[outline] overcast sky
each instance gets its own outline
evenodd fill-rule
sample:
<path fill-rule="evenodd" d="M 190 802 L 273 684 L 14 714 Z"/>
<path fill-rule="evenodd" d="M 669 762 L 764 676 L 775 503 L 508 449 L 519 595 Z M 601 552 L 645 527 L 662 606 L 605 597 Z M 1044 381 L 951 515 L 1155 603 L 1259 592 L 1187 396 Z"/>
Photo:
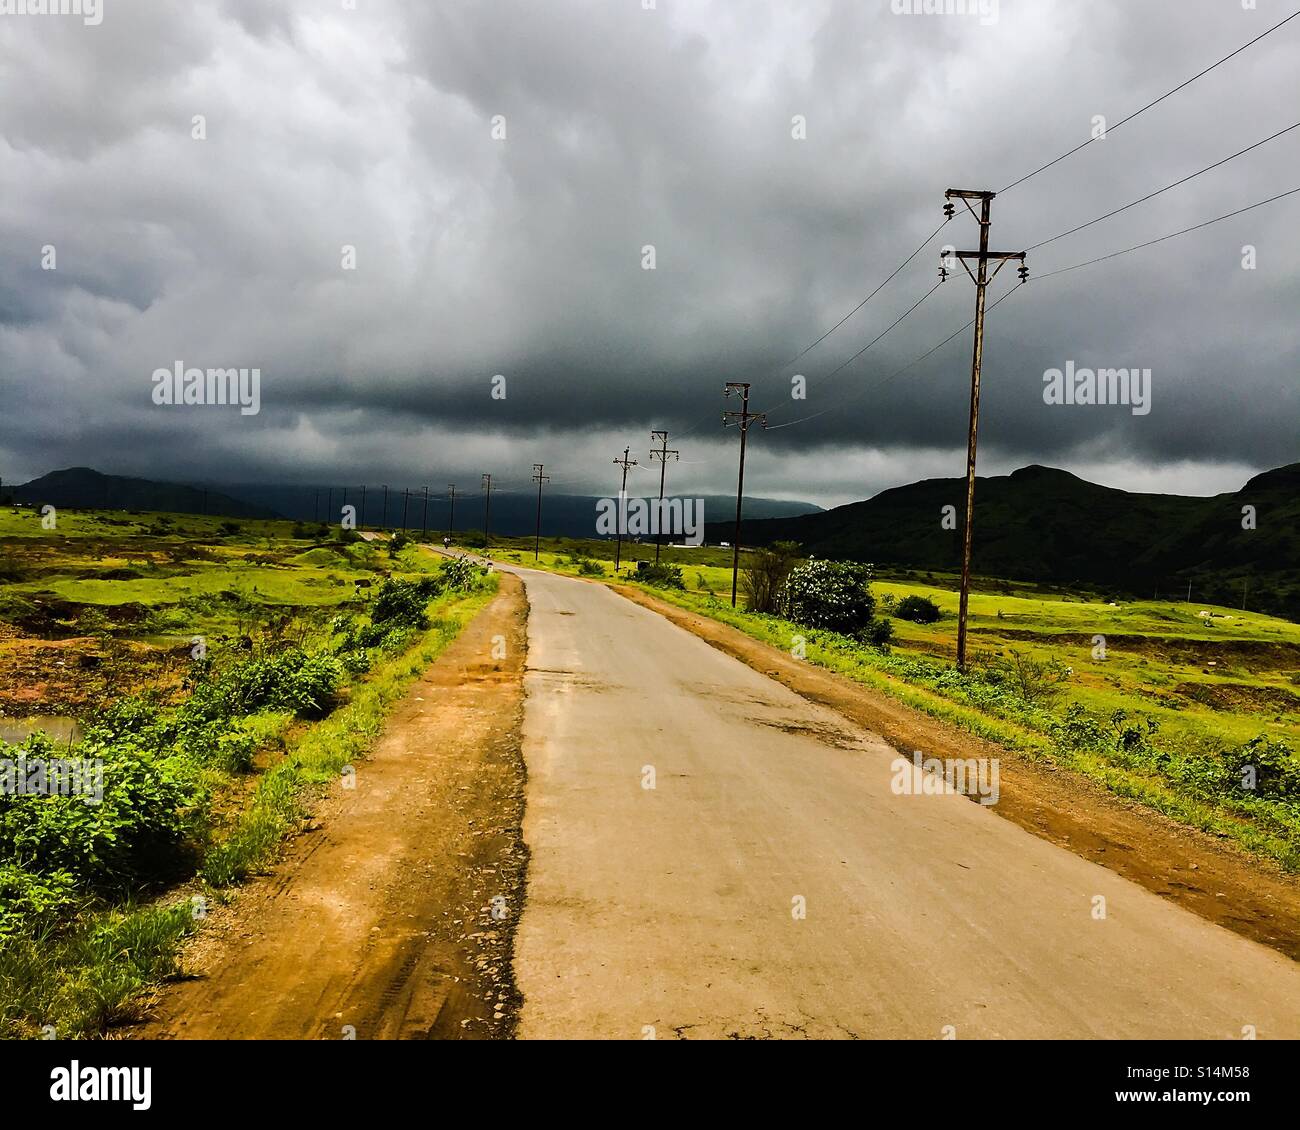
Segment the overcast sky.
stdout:
<path fill-rule="evenodd" d="M 658 487 L 648 459 L 651 428 L 668 428 L 683 463 L 670 469 L 670 491 L 693 494 L 734 490 L 737 433 L 721 429 L 724 381 L 747 380 L 775 429 L 751 432 L 748 492 L 835 504 L 920 478 L 963 474 L 971 334 L 886 380 L 972 318 L 975 288 L 961 270 L 858 361 L 829 380 L 823 376 L 877 335 L 936 283 L 940 246 L 977 247 L 977 227 L 964 211 L 880 294 L 796 365 L 785 365 L 899 265 L 941 221 L 945 188 L 1000 189 L 1090 136 L 1095 114 L 1114 122 L 1285 17 L 1294 0 L 1117 0 L 1000 0 L 995 22 L 968 15 L 896 15 L 889 0 L 656 0 L 411 0 L 106 0 L 97 27 L 76 16 L 0 15 L 0 476 L 12 483 L 69 465 L 174 480 L 470 485 L 488 470 L 505 486 L 525 486 L 533 462 L 545 462 L 557 490 L 606 494 L 618 485 L 611 461 L 627 445 L 641 462 L 630 488 Z M 1300 194 L 1149 249 L 1025 286 L 989 315 L 981 419 L 981 474 L 1042 462 L 1127 489 L 1211 493 L 1238 488 L 1252 472 L 1300 459 Z M 1165 185 L 1300 120 L 1300 18 L 1166 101 L 993 202 L 993 246 L 1018 251 Z M 1031 276 L 1121 249 L 1300 186 L 1300 129 L 1151 201 L 1029 254 Z M 1152 369 L 1151 410 L 1043 403 L 1043 373 L 1068 364 Z M 261 369 L 261 410 L 154 404 L 152 373 L 175 365 Z M 990 302 L 1016 283 L 1013 265 L 991 287 Z M 807 400 L 792 400 L 793 375 L 807 377 Z"/>

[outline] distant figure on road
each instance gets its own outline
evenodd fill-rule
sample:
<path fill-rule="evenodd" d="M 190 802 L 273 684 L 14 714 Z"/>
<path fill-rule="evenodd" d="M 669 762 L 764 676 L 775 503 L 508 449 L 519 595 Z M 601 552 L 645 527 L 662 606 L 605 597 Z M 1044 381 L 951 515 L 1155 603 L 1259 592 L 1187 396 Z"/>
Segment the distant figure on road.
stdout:
<path fill-rule="evenodd" d="M 443 540 L 444 548 L 449 548 L 451 541 L 450 536 L 444 536 Z"/>

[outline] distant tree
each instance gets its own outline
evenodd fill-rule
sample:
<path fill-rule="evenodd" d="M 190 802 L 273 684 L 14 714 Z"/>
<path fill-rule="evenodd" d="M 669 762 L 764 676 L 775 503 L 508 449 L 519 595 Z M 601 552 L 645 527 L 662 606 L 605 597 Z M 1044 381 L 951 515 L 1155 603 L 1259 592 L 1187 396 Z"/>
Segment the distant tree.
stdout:
<path fill-rule="evenodd" d="M 769 613 L 776 611 L 780 593 L 799 559 L 800 545 L 791 541 L 778 541 L 768 547 L 754 551 L 746 557 L 741 577 L 741 583 L 747 598 L 747 607 L 750 612 Z"/>
<path fill-rule="evenodd" d="M 940 609 L 933 601 L 925 597 L 913 594 L 906 597 L 897 603 L 894 613 L 897 618 L 924 624 L 937 622 L 940 617 Z"/>

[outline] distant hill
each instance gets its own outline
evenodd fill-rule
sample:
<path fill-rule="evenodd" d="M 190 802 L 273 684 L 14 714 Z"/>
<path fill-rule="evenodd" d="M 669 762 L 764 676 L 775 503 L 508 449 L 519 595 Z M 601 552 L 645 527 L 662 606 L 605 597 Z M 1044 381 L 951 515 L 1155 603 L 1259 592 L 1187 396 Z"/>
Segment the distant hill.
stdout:
<path fill-rule="evenodd" d="M 199 486 L 106 475 L 87 467 L 56 471 L 17 487 L 4 486 L 2 496 L 35 505 L 50 504 L 60 507 L 196 513 L 245 518 L 285 518 L 304 521 L 324 521 L 331 507 L 335 521 L 346 499 L 342 488 L 325 489 L 271 484 L 218 484 Z M 598 498 L 550 493 L 544 497 L 543 533 L 552 536 L 587 537 L 594 536 Z M 503 535 L 531 535 L 535 529 L 536 497 L 532 490 L 493 492 L 491 507 L 491 531 Z M 383 516 L 383 487 L 372 485 L 367 488 L 365 519 L 367 525 L 394 527 L 402 523 L 404 498 L 401 489 L 389 489 L 387 515 Z M 818 513 L 820 508 L 810 503 L 746 497 L 745 511 L 755 517 L 772 518 Z M 484 520 L 483 494 L 477 489 L 456 498 L 455 526 L 458 530 L 481 529 Z M 444 530 L 450 517 L 444 489 L 429 494 L 428 528 Z M 407 526 L 420 529 L 425 519 L 423 493 L 412 492 L 406 502 Z M 735 498 L 713 496 L 703 499 L 706 517 L 734 513 Z M 346 502 L 361 511 L 361 491 L 357 486 L 347 490 Z"/>
<path fill-rule="evenodd" d="M 288 518 L 306 521 L 321 520 L 329 503 L 337 514 L 345 499 L 341 488 L 335 487 L 331 493 L 311 487 L 247 484 L 222 484 L 224 492 L 271 509 Z M 588 537 L 594 536 L 598 497 L 547 492 L 543 501 L 543 532 L 549 536 Z M 502 535 L 532 535 L 536 523 L 536 490 L 502 490 L 492 492 L 490 524 L 493 532 Z M 366 488 L 366 525 L 398 526 L 402 521 L 403 497 L 401 489 L 390 489 L 386 521 L 383 516 L 383 488 L 372 484 Z M 812 503 L 746 497 L 746 512 L 761 518 L 787 517 L 822 512 Z M 456 496 L 455 523 L 457 530 L 482 529 L 484 518 L 484 497 L 476 482 L 473 488 Z M 430 490 L 428 519 L 429 529 L 445 529 L 450 515 L 444 485 Z M 703 500 L 706 519 L 735 513 L 735 498 L 709 496 Z M 418 529 L 424 521 L 423 493 L 414 490 L 407 501 L 407 524 Z M 360 487 L 348 487 L 346 501 L 360 510 Z"/>
<path fill-rule="evenodd" d="M 1193 600 L 1240 606 L 1245 591 L 1248 607 L 1300 619 L 1300 463 L 1256 475 L 1241 490 L 1208 498 L 1134 493 L 1090 483 L 1062 470 L 1033 465 L 1004 476 L 977 479 L 973 571 L 985 576 L 1050 583 L 1110 587 L 1134 596 L 1175 595 L 1192 583 Z M 761 545 L 784 539 L 799 542 L 809 554 L 922 570 L 952 572 L 960 568 L 961 530 L 942 528 L 943 507 L 955 506 L 958 527 L 964 511 L 964 478 L 928 480 L 888 490 L 868 500 L 809 515 L 775 520 L 747 520 L 742 527 L 742 544 Z M 707 527 L 708 541 L 730 540 L 732 528 L 724 523 Z M 1245 506 L 1255 507 L 1256 529 L 1242 529 Z"/>
<path fill-rule="evenodd" d="M 173 483 L 103 474 L 90 468 L 80 467 L 55 471 L 21 485 L 4 488 L 4 497 L 37 506 L 49 504 L 59 508 L 95 508 L 157 512 L 200 513 L 243 518 L 274 518 L 279 516 L 273 511 L 216 491 Z"/>

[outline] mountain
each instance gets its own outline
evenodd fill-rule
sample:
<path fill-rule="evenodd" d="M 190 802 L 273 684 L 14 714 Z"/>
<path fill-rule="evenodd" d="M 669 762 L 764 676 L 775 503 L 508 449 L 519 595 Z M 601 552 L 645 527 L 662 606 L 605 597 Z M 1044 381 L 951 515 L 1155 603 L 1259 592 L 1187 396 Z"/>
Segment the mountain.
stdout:
<path fill-rule="evenodd" d="M 179 484 L 103 474 L 90 468 L 76 467 L 52 472 L 19 486 L 4 488 L 4 497 L 38 506 L 49 504 L 59 508 L 90 508 L 155 512 L 200 513 L 243 518 L 273 518 L 279 516 L 275 512 L 216 491 Z"/>
<path fill-rule="evenodd" d="M 329 506 L 336 516 L 345 500 L 342 488 L 324 489 L 296 486 L 248 484 L 223 484 L 221 489 L 233 496 L 253 502 L 294 520 L 313 521 L 323 519 Z M 598 497 L 547 493 L 543 497 L 543 533 L 549 536 L 594 537 Z M 532 535 L 536 520 L 536 488 L 494 489 L 491 502 L 490 524 L 492 532 L 505 536 Z M 367 487 L 365 520 L 368 526 L 401 526 L 404 500 L 401 489 L 389 489 L 387 518 L 383 516 L 383 489 L 373 484 Z M 810 503 L 746 497 L 746 512 L 760 518 L 788 517 L 820 512 L 820 508 Z M 481 529 L 484 523 L 484 494 L 477 486 L 456 496 L 455 523 L 456 530 Z M 450 516 L 445 486 L 429 491 L 428 529 L 446 529 Z M 423 491 L 412 491 L 406 502 L 408 526 L 419 530 L 425 521 Z M 735 497 L 704 497 L 704 516 L 735 514 Z M 347 488 L 346 504 L 356 507 L 360 516 L 361 496 L 360 487 Z"/>
<path fill-rule="evenodd" d="M 1250 608 L 1300 618 L 1300 463 L 1256 475 L 1241 490 L 1208 498 L 1136 493 L 1090 483 L 1062 470 L 1030 465 L 1007 476 L 977 478 L 973 570 L 986 577 L 1110 588 L 1137 596 L 1184 594 L 1190 581 L 1194 601 L 1240 605 L 1244 595 Z M 882 492 L 871 499 L 804 516 L 743 522 L 741 540 L 744 545 L 764 545 L 779 540 L 797 541 L 811 555 L 931 571 L 959 571 L 965 479 L 930 479 Z M 709 543 L 731 539 L 733 528 L 723 522 L 705 528 Z M 1246 507 L 1253 507 L 1255 529 L 1245 529 Z M 944 529 L 944 507 L 951 507 L 949 527 Z"/>
<path fill-rule="evenodd" d="M 268 484 L 214 484 L 192 485 L 104 475 L 87 467 L 56 471 L 16 487 L 3 487 L 2 496 L 35 505 L 51 504 L 57 507 L 196 513 L 248 518 L 285 518 L 304 521 L 322 521 L 331 509 L 336 521 L 344 503 L 361 509 L 361 488 L 322 488 Z M 544 497 L 543 532 L 549 536 L 588 537 L 594 536 L 598 498 L 550 493 Z M 492 532 L 502 535 L 532 535 L 536 519 L 536 494 L 531 490 L 494 490 L 490 518 Z M 396 527 L 402 523 L 404 501 L 408 528 L 421 529 L 425 521 L 423 492 L 412 492 L 405 500 L 400 488 L 388 491 L 387 515 L 382 514 L 384 493 L 381 486 L 367 487 L 365 517 L 368 526 Z M 814 504 L 746 497 L 745 511 L 756 518 L 780 518 L 821 512 Z M 483 492 L 476 490 L 456 498 L 455 525 L 458 530 L 482 528 L 484 516 Z M 444 530 L 451 516 L 443 490 L 429 497 L 427 519 L 429 529 Z M 703 499 L 705 516 L 734 514 L 735 497 L 708 496 Z"/>

